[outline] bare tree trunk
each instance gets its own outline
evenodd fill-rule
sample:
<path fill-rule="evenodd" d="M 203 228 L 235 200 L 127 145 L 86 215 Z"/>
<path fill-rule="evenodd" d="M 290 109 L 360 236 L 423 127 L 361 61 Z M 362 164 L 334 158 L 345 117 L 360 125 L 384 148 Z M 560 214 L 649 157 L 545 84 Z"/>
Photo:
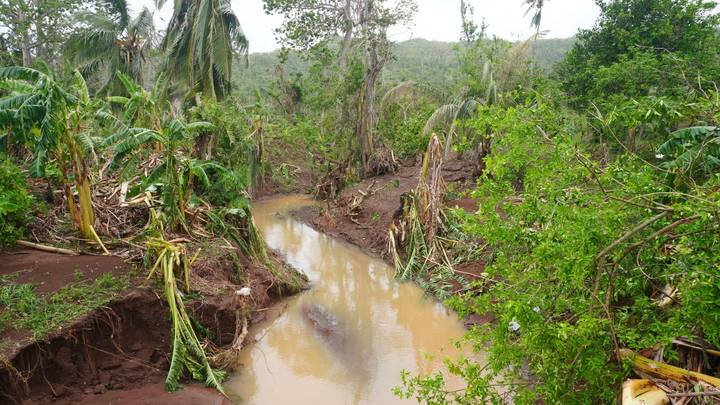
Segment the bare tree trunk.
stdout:
<path fill-rule="evenodd" d="M 32 62 L 32 57 L 30 51 L 31 46 L 30 39 L 29 28 L 29 24 L 23 28 L 21 34 L 21 45 L 20 43 L 22 58 L 22 65 L 26 67 L 30 66 Z M 24 11 L 21 7 L 18 13 L 19 19 L 24 26 L 27 17 Z"/>
<path fill-rule="evenodd" d="M 50 60 L 49 59 L 47 37 L 45 32 L 46 30 L 44 22 L 44 16 L 39 15 L 35 22 L 36 33 L 37 35 L 36 49 L 37 49 L 36 53 L 37 57 L 42 59 L 48 63 L 55 62 Z M 54 68 L 58 66 L 53 65 Z"/>
<path fill-rule="evenodd" d="M 374 107 L 376 83 L 387 60 L 389 45 L 384 31 L 378 37 L 370 39 L 366 52 L 366 62 L 367 70 L 359 103 L 356 133 L 360 148 L 362 165 L 364 174 L 368 174 L 372 169 L 370 166 L 370 160 L 375 151 L 374 140 L 375 109 Z"/>
<path fill-rule="evenodd" d="M 197 136 L 195 144 L 195 150 L 196 156 L 200 159 L 204 160 L 208 160 L 212 159 L 213 155 L 212 151 L 214 147 L 215 141 L 215 135 L 211 133 L 203 133 Z"/>
<path fill-rule="evenodd" d="M 338 58 L 338 62 L 341 67 L 345 65 L 347 55 L 349 51 L 352 39 L 354 27 L 354 22 L 352 16 L 352 10 L 351 8 L 352 0 L 346 0 L 343 8 L 343 12 L 345 24 L 345 29 L 343 39 L 341 43 L 341 49 Z"/>

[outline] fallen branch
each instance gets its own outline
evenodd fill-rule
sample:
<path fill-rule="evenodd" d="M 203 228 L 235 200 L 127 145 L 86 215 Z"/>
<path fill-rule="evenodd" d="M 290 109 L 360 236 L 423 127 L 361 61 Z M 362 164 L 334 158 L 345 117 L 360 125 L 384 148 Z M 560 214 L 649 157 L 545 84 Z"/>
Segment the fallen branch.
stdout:
<path fill-rule="evenodd" d="M 701 345 L 693 342 L 685 341 L 681 339 L 673 339 L 672 343 L 677 345 L 686 347 L 701 351 L 712 355 L 720 357 L 720 350 L 716 350 L 702 347 Z"/>
<path fill-rule="evenodd" d="M 720 378 L 715 377 L 677 367 L 664 363 L 652 360 L 636 353 L 628 349 L 618 349 L 617 356 L 619 360 L 628 359 L 632 361 L 633 367 L 636 372 L 662 379 L 672 380 L 678 382 L 687 382 L 688 380 L 704 382 L 720 389 Z"/>
<path fill-rule="evenodd" d="M 711 396 L 720 396 L 720 391 L 716 390 L 715 391 L 697 392 L 674 393 L 669 393 L 666 395 L 670 398 L 694 397 Z"/>
<path fill-rule="evenodd" d="M 43 245 L 27 241 L 21 240 L 17 240 L 15 244 L 25 247 L 47 252 L 76 256 L 80 254 L 75 251 L 67 249 Z"/>
<path fill-rule="evenodd" d="M 613 242 L 599 253 L 596 258 L 597 264 L 597 268 L 592 291 L 593 296 L 597 297 L 599 290 L 603 273 L 604 275 L 607 261 L 607 255 L 615 248 L 646 228 L 669 214 L 668 212 L 662 212 L 645 221 L 626 233 L 621 237 Z"/>

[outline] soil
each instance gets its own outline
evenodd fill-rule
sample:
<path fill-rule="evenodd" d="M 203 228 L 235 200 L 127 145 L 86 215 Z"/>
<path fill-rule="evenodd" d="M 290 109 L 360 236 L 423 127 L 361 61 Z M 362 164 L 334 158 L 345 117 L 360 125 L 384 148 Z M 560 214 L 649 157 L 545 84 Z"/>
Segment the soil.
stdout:
<path fill-rule="evenodd" d="M 15 284 L 31 283 L 36 286 L 36 291 L 42 295 L 51 293 L 72 282 L 82 280 L 91 282 L 104 273 L 111 273 L 115 275 L 126 273 L 131 270 L 131 266 L 118 257 L 108 256 L 95 256 L 89 255 L 69 256 L 28 249 L 22 249 L 9 252 L 0 256 L 0 276 L 15 275 Z"/>
<path fill-rule="evenodd" d="M 169 364 L 170 342 L 168 338 L 171 330 L 166 304 L 161 291 L 143 277 L 132 279 L 132 287 L 103 308 L 91 312 L 36 342 L 28 330 L 6 330 L 0 333 L 0 403 L 44 404 L 48 403 L 61 404 L 221 404 L 230 402 L 216 391 L 191 383 L 180 391 L 171 394 L 164 391 L 164 382 Z M 212 345 L 221 347 L 232 342 L 236 331 L 236 310 L 243 308 L 256 323 L 262 318 L 257 310 L 269 306 L 278 298 L 273 289 L 272 277 L 264 267 L 258 266 L 241 256 L 234 260 L 228 253 L 203 255 L 203 261 L 193 266 L 191 285 L 202 294 L 202 299 L 188 302 L 187 306 L 198 321 L 212 333 Z M 133 267 L 114 256 L 68 256 L 32 250 L 19 250 L 0 255 L 0 276 L 14 275 L 14 283 L 35 283 L 40 294 L 50 294 L 68 284 L 82 280 L 91 281 L 107 272 L 117 275 L 131 271 Z M 249 285 L 253 294 L 247 297 L 236 296 L 235 291 Z M 233 263 L 240 265 L 242 277 L 238 279 Z"/>
<path fill-rule="evenodd" d="M 309 207 L 293 212 L 295 217 L 320 231 L 345 240 L 377 255 L 381 255 L 385 252 L 387 231 L 401 205 L 401 195 L 409 192 L 417 186 L 421 167 L 415 165 L 402 167 L 395 173 L 366 179 L 357 184 L 342 191 L 335 202 L 328 201 L 324 207 Z M 452 160 L 443 165 L 443 174 L 446 184 L 451 184 L 455 190 L 466 190 L 473 180 L 473 166 L 471 162 L 459 160 Z M 460 199 L 448 201 L 448 206 L 464 208 L 471 213 L 478 207 L 476 201 L 466 197 Z M 356 216 L 352 219 L 348 214 L 348 208 L 354 197 L 367 192 L 371 193 L 364 199 Z"/>

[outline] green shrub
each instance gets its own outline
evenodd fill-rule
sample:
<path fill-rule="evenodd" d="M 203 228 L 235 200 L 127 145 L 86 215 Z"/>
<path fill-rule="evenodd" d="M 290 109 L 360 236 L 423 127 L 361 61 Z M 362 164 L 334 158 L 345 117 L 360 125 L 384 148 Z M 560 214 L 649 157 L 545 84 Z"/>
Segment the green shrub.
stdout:
<path fill-rule="evenodd" d="M 0 156 L 0 246 L 12 244 L 16 240 L 22 237 L 24 232 L 24 228 L 28 220 L 28 212 L 32 200 L 28 193 L 24 176 L 20 169 L 16 166 L 8 159 Z"/>
<path fill-rule="evenodd" d="M 498 399 L 489 386 L 506 382 L 515 404 L 536 404 L 615 403 L 620 384 L 631 372 L 612 356 L 619 347 L 639 351 L 658 344 L 665 346 L 666 362 L 678 358 L 670 342 L 677 336 L 701 337 L 712 346 L 720 345 L 720 286 L 715 269 L 720 258 L 717 242 L 720 174 L 706 175 L 687 184 L 681 193 L 666 181 L 666 173 L 629 154 L 616 156 L 602 166 L 574 141 L 575 115 L 539 101 L 524 106 L 514 107 L 485 121 L 494 135 L 493 151 L 487 160 L 486 171 L 473 194 L 479 201 L 478 215 L 465 215 L 464 232 L 488 243 L 484 278 L 468 293 L 450 300 L 451 305 L 460 315 L 493 313 L 498 323 L 479 326 L 465 337 L 474 347 L 486 352 L 482 365 L 466 358 L 452 365 L 449 370 L 469 382 L 467 390 L 447 393 L 441 376 L 422 377 L 405 376 L 401 395 L 415 397 L 430 403 L 486 403 Z M 677 288 L 679 300 L 671 305 L 659 305 L 665 285 Z M 620 238 L 647 220 L 652 224 L 624 239 Z"/>
<path fill-rule="evenodd" d="M 429 134 L 423 134 L 423 128 L 428 118 L 432 115 L 434 108 L 427 103 L 423 103 L 418 106 L 411 106 L 407 108 L 396 105 L 387 107 L 382 113 L 378 128 L 379 133 L 378 138 L 387 141 L 392 150 L 401 158 L 412 157 L 421 152 L 426 150 L 429 139 Z"/>

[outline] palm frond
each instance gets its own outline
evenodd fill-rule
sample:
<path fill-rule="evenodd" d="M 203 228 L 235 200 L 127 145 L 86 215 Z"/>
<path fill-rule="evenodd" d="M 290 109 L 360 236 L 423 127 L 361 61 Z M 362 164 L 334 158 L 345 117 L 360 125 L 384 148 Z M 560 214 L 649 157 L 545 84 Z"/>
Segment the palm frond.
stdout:
<path fill-rule="evenodd" d="M 424 135 L 431 133 L 434 129 L 440 127 L 445 128 L 449 126 L 456 118 L 460 107 L 456 104 L 448 104 L 437 108 L 426 122 L 422 131 Z"/>
<path fill-rule="evenodd" d="M 0 80 L 24 80 L 30 82 L 34 82 L 46 75 L 37 70 L 26 67 L 18 66 L 9 66 L 7 67 L 0 67 Z"/>
<path fill-rule="evenodd" d="M 402 98 L 410 96 L 414 98 L 415 92 L 416 82 L 412 81 L 405 81 L 398 84 L 390 89 L 385 93 L 381 99 L 380 106 L 381 111 L 389 104 L 396 102 Z"/>

